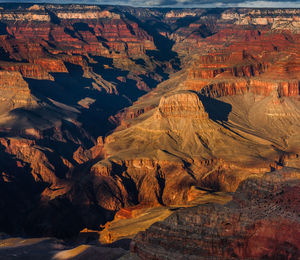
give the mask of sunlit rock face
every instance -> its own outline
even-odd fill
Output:
[[[184,93],[172,94],[169,96],[165,96],[161,98],[158,110],[159,111],[157,116],[161,115],[161,117],[199,117],[208,118],[208,116],[197,94],[190,92],[182,92]]]
[[[7,225],[0,227],[9,234],[21,229],[26,234],[68,237],[75,235],[84,228],[99,229],[120,209],[137,205],[144,207],[185,204],[195,197],[194,193],[199,187],[213,191],[234,192],[248,178],[286,167],[299,168],[300,139],[299,72],[299,9],[229,9],[225,10],[185,9],[174,10],[80,5],[27,5],[3,5],[0,14],[0,154],[2,159],[0,167],[0,186],[6,199],[0,202],[0,211],[13,201],[15,206],[2,219]],[[241,249],[240,257],[249,254]],[[16,194],[10,198],[4,194]],[[18,208],[18,216],[12,214]]]
[[[283,170],[267,174],[261,178],[252,178],[241,183],[233,196],[233,200],[223,206],[215,204],[203,205],[178,211],[163,221],[156,223],[144,232],[138,233],[131,245],[131,250],[137,254],[141,259],[205,259],[209,258],[220,259],[275,259],[279,257],[295,259],[299,258],[299,229],[300,225],[299,212],[299,171],[291,170]]]
[[[20,107],[28,106],[32,106],[36,105],[36,101],[32,94],[28,85],[19,72],[0,71],[0,78],[1,86],[0,84],[1,100],[1,104],[0,106],[1,110],[8,109],[14,109]]]

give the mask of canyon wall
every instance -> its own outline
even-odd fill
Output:
[[[299,67],[299,9],[229,9],[225,10],[195,9],[155,9],[107,6],[3,4],[0,13],[0,100],[0,151],[3,161],[0,170],[0,184],[4,193],[15,193],[25,179],[28,187],[7,202],[16,201],[20,218],[13,215],[14,207],[3,219],[5,232],[14,233],[19,227],[22,233],[37,235],[72,236],[85,227],[99,230],[121,208],[137,205],[146,206],[184,204],[193,198],[193,191],[199,187],[216,191],[235,191],[245,179],[288,166],[299,168],[299,94],[300,88]],[[3,210],[7,205],[5,201],[0,206]],[[61,222],[69,222],[65,227]]]
[[[144,232],[139,233],[131,244],[131,250],[137,254],[141,259],[161,260],[172,259],[207,259],[212,257],[216,259],[269,259],[284,258],[297,259],[299,255],[299,218],[298,214],[299,208],[297,204],[299,200],[299,173],[294,170],[283,170],[267,174],[261,178],[252,178],[241,183],[231,202],[224,205],[208,204],[180,210],[173,214],[164,221],[156,223]]]

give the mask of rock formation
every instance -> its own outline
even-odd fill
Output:
[[[0,71],[0,75],[1,85],[0,89],[1,93],[1,110],[4,111],[8,109],[14,109],[20,107],[32,106],[36,105],[36,100],[32,95],[30,89],[28,85],[24,80],[19,72]]]
[[[299,231],[300,224],[299,213],[299,171],[292,169],[286,169],[266,174],[260,178],[251,178],[241,183],[234,195],[232,201],[224,205],[208,204],[180,210],[170,216],[166,220],[154,224],[144,232],[139,233],[131,244],[131,250],[137,254],[141,259],[151,259],[156,260],[165,259],[206,259],[210,258],[219,259],[298,259],[300,250]]]
[[[290,72],[290,62],[298,68],[297,59],[294,54],[286,56],[281,52],[264,54],[263,60],[257,56],[255,46],[253,51],[250,45],[247,50],[236,52],[229,48],[203,55],[197,55],[185,70],[176,74],[169,80],[161,84],[153,91],[139,100],[132,106],[119,115],[117,119],[121,121],[120,127],[105,139],[104,149],[105,159],[92,166],[92,172],[96,172],[98,177],[104,175],[107,180],[115,186],[110,189],[121,191],[119,198],[114,200],[125,204],[133,202],[128,199],[128,188],[115,179],[115,174],[129,177],[134,182],[136,201],[143,204],[159,203],[167,205],[177,202],[185,203],[193,186],[204,186],[215,190],[234,191],[240,182],[252,175],[260,175],[267,171],[282,167],[281,160],[290,154],[296,156],[299,152],[294,146],[299,138],[299,114],[299,78],[297,73]],[[273,64],[268,59],[276,60]]]

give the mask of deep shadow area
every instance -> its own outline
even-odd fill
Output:
[[[218,19],[221,18],[221,14],[226,10],[231,8],[207,8],[203,14],[203,16],[207,16],[211,15],[216,16],[216,14]]]
[[[0,198],[1,196],[0,205],[0,231],[6,233],[20,235],[20,233],[24,233],[24,223],[26,215],[36,206],[39,200],[39,195],[45,186],[45,184],[40,183],[36,183],[32,175],[30,165],[15,158],[15,157],[5,152],[5,147],[0,144]]]
[[[10,57],[9,53],[5,51],[3,47],[0,47],[0,57],[1,61],[13,61]]]
[[[127,70],[122,70],[114,67],[113,63],[113,59],[99,56],[93,56],[93,59],[98,62],[90,65],[93,67],[93,71],[99,75],[102,75],[103,79],[116,85],[117,87],[118,95],[122,100],[121,96],[124,95],[128,98],[133,102],[146,93],[146,91],[138,89],[136,81],[127,77],[131,73]],[[119,111],[120,109],[125,107],[129,105],[128,103],[126,104],[122,104],[115,112]],[[121,82],[117,77],[122,77],[127,78],[125,82]],[[157,82],[149,87],[153,88],[159,83]],[[106,64],[109,67],[105,67]]]
[[[157,172],[155,177],[159,186],[158,192],[157,190],[156,192],[156,196],[158,201],[161,205],[165,205],[163,201],[163,194],[165,187],[166,184],[164,183],[166,182],[164,173],[160,171]]]
[[[200,19],[199,18],[198,16],[192,17],[194,16],[187,16],[182,18],[177,19],[175,23],[173,23],[170,25],[172,32],[173,32],[180,28],[189,26],[192,23]]]
[[[77,22],[73,24],[73,28],[77,31],[88,31],[92,33],[93,35],[94,33],[94,32],[93,28],[89,27],[90,26],[86,23],[81,22]]]
[[[78,234],[82,229],[86,228],[97,230],[102,225],[113,218],[114,212],[110,212],[95,204],[86,205],[84,204],[77,204],[67,198],[67,195],[62,197],[59,197],[45,203],[40,203],[35,209],[28,213],[27,220],[25,227],[26,234],[33,236],[53,236],[64,239],[71,239],[76,238]]]
[[[51,73],[55,81],[43,80],[38,80],[26,78],[33,95],[43,102],[49,105],[41,115],[41,111],[36,111],[41,117],[45,117],[51,121],[51,115],[58,120],[61,120],[67,117],[75,119],[84,125],[81,126],[89,132],[87,133],[95,138],[101,135],[105,135],[115,127],[107,119],[123,108],[130,105],[130,101],[121,95],[125,92],[127,97],[134,101],[146,92],[137,89],[135,81],[126,82],[126,85],[119,84],[118,87],[122,87],[119,94],[112,93],[112,94],[107,93],[104,89],[100,91],[92,87],[93,79],[84,77],[84,73],[81,67],[73,64],[66,64],[69,73]],[[112,69],[106,71],[105,77],[107,81],[112,82],[120,75],[125,76],[128,72],[119,72]],[[80,106],[78,103],[81,99],[88,98],[86,97],[96,100],[88,109]],[[69,106],[71,110],[65,107],[61,108],[59,104],[55,104],[50,100],[53,100],[62,104]],[[79,112],[75,112],[71,109],[76,109]],[[100,69],[97,73],[102,74]]]
[[[123,248],[125,250],[130,250],[130,244],[132,240],[133,239],[126,238],[125,239],[121,239],[116,241],[112,243],[107,245],[103,245],[103,246],[113,248]]]
[[[167,38],[161,35],[158,31],[156,25],[148,21],[147,22],[143,22],[132,15],[128,13],[124,14],[128,19],[137,23],[139,27],[146,31],[149,35],[153,37],[153,40],[157,50],[151,51],[147,51],[147,54],[155,59],[159,61],[169,61],[173,59],[175,59],[177,63],[181,64],[180,63],[176,52],[172,51],[172,48],[175,43],[174,41]]]
[[[56,14],[49,10],[50,9],[45,8],[45,11],[49,13],[47,14],[49,14],[51,23],[55,24],[56,25],[60,25],[61,23],[60,19],[58,18]]]
[[[193,33],[192,34],[199,37],[204,38],[210,37],[211,36],[215,34],[216,33],[212,32],[210,28],[205,24],[201,24],[197,30],[193,31]]]
[[[30,165],[26,163],[5,152],[5,147],[0,144],[0,194],[1,198],[0,203],[0,231],[13,236],[34,236],[32,237],[51,236],[66,239],[75,238],[81,230],[86,227],[96,229],[107,221],[112,219],[115,212],[104,209],[95,203],[85,204],[84,199],[91,191],[87,186],[83,187],[78,184],[73,192],[80,194],[75,202],[70,200],[67,193],[51,200],[41,200],[41,194],[50,184],[38,182],[32,177]],[[69,185],[65,182],[64,186]],[[87,183],[82,185],[88,185]]]
[[[0,35],[7,35],[8,34],[7,29],[7,25],[5,23],[1,22],[0,23]]]
[[[232,106],[229,104],[222,101],[220,101],[216,99],[204,96],[199,94],[198,96],[202,103],[205,109],[205,110],[208,114],[210,119],[217,121],[228,121],[228,117],[230,113],[232,110]]]

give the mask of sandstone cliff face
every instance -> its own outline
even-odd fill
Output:
[[[204,118],[208,119],[208,116],[204,109],[203,105],[196,94],[191,92],[177,93],[166,97],[162,97],[159,104],[157,117],[164,117],[168,118],[173,117],[190,117],[188,118],[200,116],[200,118]]]
[[[280,96],[299,96],[299,80],[298,73],[293,71],[299,67],[297,55],[283,55],[283,53],[277,53],[271,52],[262,59],[255,56],[254,52],[250,47],[240,52],[220,53],[214,53],[201,57],[192,64],[186,83],[187,88],[202,92],[204,94],[211,97],[220,97],[230,95],[240,95],[251,92],[257,95],[261,95],[268,96],[275,91]],[[275,59],[272,64],[271,59]]]
[[[36,100],[32,95],[28,85],[24,80],[19,72],[0,71],[0,78],[1,84],[0,88],[1,94],[1,100],[2,104],[0,106],[2,111],[3,109],[8,107],[10,109],[26,106],[36,106]]]
[[[28,64],[16,63],[8,62],[10,63],[5,63],[1,64],[1,66],[4,70],[11,71],[17,71],[21,73],[23,77],[36,79],[41,80],[49,80],[53,81],[54,79],[42,66],[34,64]]]
[[[131,246],[131,250],[137,254],[141,259],[205,259],[209,258],[220,259],[274,259],[278,258],[297,259],[299,255],[299,207],[297,203],[299,199],[299,172],[290,169],[267,174],[261,178],[253,178],[242,182],[233,197],[232,201],[223,206],[211,204],[180,210],[161,222],[155,223],[147,230],[138,234]]]

